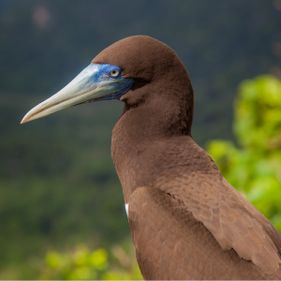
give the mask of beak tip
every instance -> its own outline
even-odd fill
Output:
[[[32,119],[32,117],[31,119],[29,115],[25,115],[20,122],[20,124],[23,124],[31,121]]]

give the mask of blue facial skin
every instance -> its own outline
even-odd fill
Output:
[[[108,82],[113,82],[109,84],[112,89],[112,91],[104,96],[98,97],[94,100],[112,100],[116,99],[119,100],[132,86],[135,80],[131,79],[122,77],[122,70],[119,66],[108,64],[91,64],[83,71],[89,71],[94,73],[89,77],[87,84],[104,84]]]

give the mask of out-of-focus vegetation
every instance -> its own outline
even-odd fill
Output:
[[[132,34],[148,34],[166,42],[175,49],[189,70],[195,92],[196,103],[193,136],[203,145],[208,140],[220,137],[231,140],[233,136],[231,131],[232,107],[237,84],[247,77],[253,77],[260,73],[280,73],[281,53],[281,0],[218,0],[214,1],[150,0],[135,1],[123,0],[121,4],[115,0],[99,1],[85,0],[78,2],[73,0],[48,1],[44,0],[0,0],[0,194],[0,279],[34,279],[40,277],[44,268],[50,268],[48,264],[42,265],[44,255],[53,248],[63,256],[72,254],[66,249],[75,249],[76,245],[85,244],[90,254],[94,249],[103,247],[111,258],[112,248],[128,240],[129,232],[121,191],[110,157],[110,140],[111,130],[122,110],[122,103],[112,102],[82,105],[23,126],[18,122],[27,110],[61,88],[90,62],[93,56],[113,41]],[[114,266],[114,259],[108,258],[109,272]],[[121,271],[127,270],[120,264]]]
[[[271,76],[261,76],[251,80],[247,80],[240,85],[238,97],[235,104],[235,117],[234,128],[237,144],[230,141],[213,141],[209,143],[208,150],[218,165],[223,174],[229,181],[232,185],[245,194],[248,199],[264,214],[270,219],[277,228],[281,231],[281,82],[277,79]]]
[[[51,251],[47,253],[39,278],[47,280],[87,280],[91,279],[106,280],[138,280],[142,279],[138,266],[134,257],[132,258],[133,253],[126,251],[124,247],[113,247],[110,252],[100,248],[91,251],[85,245],[81,245],[70,251],[62,253],[54,251]]]

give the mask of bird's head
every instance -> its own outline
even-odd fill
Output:
[[[165,93],[169,92],[175,95],[181,90],[175,91],[168,91],[167,87],[173,87],[175,86],[184,88],[189,95],[192,104],[192,89],[188,76],[184,67],[173,50],[163,43],[151,37],[139,35],[140,36],[131,36],[116,42],[105,49],[94,58],[91,63],[60,91],[31,109],[24,117],[20,123],[25,123],[43,117],[55,112],[71,106],[91,101],[108,100],[114,99],[123,101],[128,105],[135,105],[145,100],[153,92],[157,92],[158,96],[162,94],[160,88],[165,89]]]

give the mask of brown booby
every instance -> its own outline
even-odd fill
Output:
[[[196,144],[191,135],[191,130],[193,111],[193,91],[186,69],[174,51],[162,42],[148,36],[132,36],[116,42],[97,55],[88,67],[84,70],[59,92],[30,110],[23,119],[22,123],[45,116],[67,107],[85,102],[110,99],[116,99],[124,102],[125,106],[123,113],[113,129],[112,138],[112,156],[122,187],[133,241],[135,246],[137,259],[144,279],[281,279],[281,237],[268,220],[249,203],[223,178],[215,164],[205,151]]]

